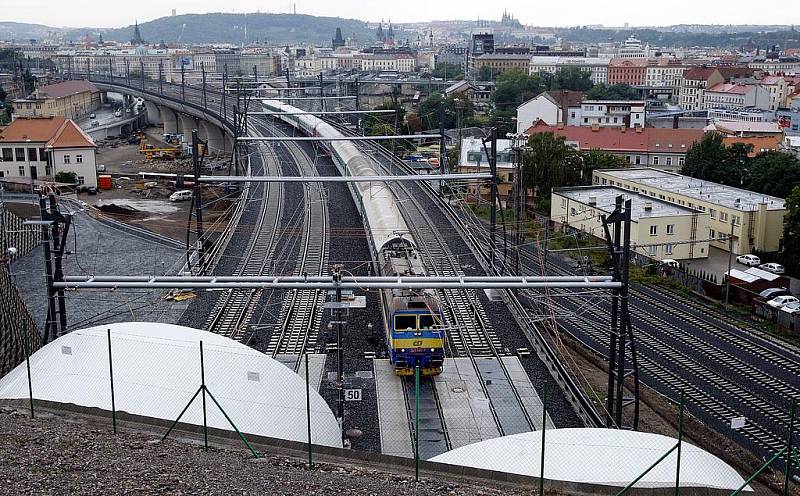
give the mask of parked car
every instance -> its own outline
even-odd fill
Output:
[[[168,199],[172,202],[186,201],[192,198],[192,190],[180,190],[173,193]]]
[[[98,192],[97,188],[92,186],[89,186],[87,189],[87,193],[90,195],[96,195]]]
[[[91,127],[99,127],[100,125],[99,121],[95,120],[94,120],[92,121],[91,122]]]
[[[796,302],[800,302],[800,299],[794,296],[778,296],[768,301],[767,304],[775,308],[781,308],[786,305],[790,303]]]
[[[781,311],[791,314],[800,314],[800,302],[790,302],[780,308]]]
[[[754,255],[751,254],[741,255],[736,258],[737,262],[753,267],[756,267],[762,264],[761,263],[760,258]]]
[[[105,164],[97,164],[96,167],[97,172],[104,172],[106,171],[106,167]]]
[[[680,268],[680,263],[673,259],[665,259],[661,260],[661,266],[666,266],[672,268]]]
[[[767,271],[776,274],[785,274],[785,268],[781,264],[775,263],[767,263],[759,265],[759,269]]]
[[[758,295],[766,300],[770,300],[776,297],[781,296],[792,296],[792,293],[786,288],[780,287],[782,288],[770,288],[763,290]]]
[[[96,118],[96,114],[94,113],[90,113],[89,117],[91,118],[89,119],[94,119]]]

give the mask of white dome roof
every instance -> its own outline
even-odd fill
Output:
[[[116,409],[132,414],[174,421],[201,385],[199,343],[203,341],[206,386],[243,433],[303,442],[307,442],[306,390],[305,381],[286,366],[259,352],[231,339],[209,332],[170,324],[131,322],[105,325],[72,332],[45,345],[31,356],[32,390],[36,399],[111,410],[107,332],[111,329]],[[342,447],[339,424],[324,399],[312,388],[311,395],[312,440],[314,444]],[[0,399],[21,399],[29,397],[25,362],[0,379]],[[232,431],[229,424],[211,399],[207,398],[208,426]],[[202,426],[202,403],[199,395],[180,421]]]
[[[677,439],[656,434],[624,430],[593,428],[547,429],[545,455],[545,479],[623,487],[630,483],[677,443]],[[434,457],[430,461],[536,477],[540,475],[541,430],[495,438],[461,447]],[[682,442],[680,483],[682,487],[701,487],[736,490],[744,481],[733,468],[715,456],[687,442]],[[677,455],[674,451],[633,486],[643,488],[674,487]]]

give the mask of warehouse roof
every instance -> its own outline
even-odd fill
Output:
[[[579,187],[554,188],[553,193],[606,213],[610,213],[615,209],[615,197],[622,195],[624,200],[631,199],[631,216],[633,221],[642,218],[667,217],[696,214],[697,210],[689,208],[673,203],[664,201],[653,197],[612,186],[582,186]],[[593,200],[594,205],[590,204]]]
[[[111,332],[116,409],[136,415],[174,421],[201,385],[199,343],[203,342],[206,386],[236,425],[243,433],[303,442],[307,441],[306,384],[295,372],[269,357],[238,342],[217,334],[181,326],[157,323],[127,322],[94,327],[69,333],[47,344],[31,355],[30,362],[34,399],[111,410],[107,329]],[[339,426],[326,402],[316,391],[311,390],[312,436],[315,444],[342,447]],[[0,399],[21,399],[29,397],[25,362],[0,379]],[[209,427],[232,430],[220,410],[209,399],[208,422]],[[202,406],[198,397],[180,419],[189,424],[202,425]]]
[[[675,438],[656,434],[618,429],[588,428],[546,430],[545,467],[545,478],[554,480],[622,487],[634,480],[678,442]],[[541,473],[541,430],[495,438],[461,447],[434,457],[430,461],[536,477]],[[702,449],[684,441],[682,445],[680,487],[693,487],[735,490],[745,482],[734,469],[720,459]],[[633,487],[639,488],[674,488],[677,453],[673,452],[641,478]],[[749,485],[744,491],[753,492]]]
[[[649,187],[716,204],[721,206],[746,212],[757,209],[759,204],[766,204],[768,210],[785,210],[785,200],[780,198],[678,174],[650,168],[631,168],[629,169],[610,169],[596,170],[595,175],[630,181]]]

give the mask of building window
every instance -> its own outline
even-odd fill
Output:
[[[25,176],[25,170],[24,166],[19,166],[19,175],[23,177]]]
[[[673,235],[674,233],[674,224],[667,224],[666,229],[666,233],[669,235]]]
[[[575,208],[573,206],[570,210],[570,215],[573,216],[577,215],[577,212]]]
[[[42,161],[46,161],[46,149],[44,148],[39,148],[39,160]]]
[[[49,164],[47,165],[45,165],[45,175],[47,176],[51,176],[52,174],[52,170]]]
[[[720,219],[718,219],[722,222],[727,222],[728,218],[728,214],[725,212],[720,212]]]
[[[709,210],[709,214],[711,219],[716,219],[716,210],[711,208]]]
[[[653,159],[653,165],[659,165],[659,158],[658,156],[654,156]]]
[[[84,176],[77,176],[77,180],[78,184],[83,185],[84,183]]]
[[[25,148],[15,148],[15,160],[18,161],[25,161]]]
[[[716,236],[716,233],[714,229],[710,229],[709,239],[714,240]]]
[[[665,247],[665,254],[668,255],[672,255],[673,253],[673,244],[666,244]]]
[[[12,148],[3,148],[2,151],[2,160],[5,161],[13,161],[13,152]]]
[[[70,155],[64,155],[63,159],[63,163],[66,164],[70,164]]]
[[[38,161],[37,154],[37,149],[35,148],[29,148],[28,151],[28,160],[31,161]]]
[[[656,256],[657,254],[657,246],[649,246],[649,255],[652,256]]]
[[[640,165],[641,163],[641,157],[638,155],[636,155],[635,158],[635,163],[636,165]]]
[[[82,154],[76,154],[75,160],[76,164],[81,164],[83,163],[83,159]],[[513,179],[509,179],[509,181],[513,181]]]
[[[562,198],[561,201],[561,206],[562,208],[566,208],[567,202],[565,198]]]
[[[650,227],[649,225],[649,232],[650,236],[656,236],[657,234],[657,227],[659,227],[655,225],[651,225]]]

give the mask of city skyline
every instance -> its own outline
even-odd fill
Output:
[[[340,0],[336,2],[309,0],[302,2],[272,2],[265,7],[264,3],[252,0],[240,0],[223,11],[237,13],[291,13],[295,7],[298,14],[348,18],[372,22],[392,20],[396,24],[448,20],[472,20],[479,19],[498,20],[504,11],[510,12],[525,25],[544,26],[565,26],[588,25],[623,26],[626,22],[631,27],[664,26],[681,24],[752,25],[792,24],[792,20],[781,18],[780,22],[770,10],[752,11],[733,7],[721,12],[713,6],[677,0],[667,12],[655,12],[643,9],[633,0],[623,0],[615,3],[613,8],[587,0],[575,0],[566,6],[536,5],[529,2],[512,1],[488,7],[484,4],[472,1],[458,3],[450,1],[433,4],[417,0],[389,4],[373,0]],[[174,8],[178,15],[220,12],[219,3],[206,0],[191,2],[182,0],[167,4],[153,0],[141,0],[134,11],[102,8],[108,4],[95,0],[83,0],[79,9],[51,0],[7,0],[5,21],[41,24],[54,27],[81,28],[85,27],[112,28],[128,26],[136,19],[141,23],[171,15]],[[732,2],[745,7],[742,0]]]

